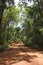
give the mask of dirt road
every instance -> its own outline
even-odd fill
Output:
[[[2,52],[0,52],[0,65],[43,65],[43,51],[38,51],[34,49],[29,48],[23,45],[23,43],[15,44],[12,43],[9,49],[6,50]]]

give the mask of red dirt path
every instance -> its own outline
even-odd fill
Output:
[[[2,52],[0,52],[0,65],[43,65],[43,51],[38,51],[27,47],[23,45],[22,41],[21,43],[17,44],[12,43],[9,49],[6,50]]]

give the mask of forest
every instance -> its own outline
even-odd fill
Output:
[[[0,0],[0,65],[43,65],[43,0]]]
[[[18,2],[17,6],[15,5],[15,1],[13,0],[0,0],[0,51],[7,48],[9,44],[9,42],[13,41],[18,43],[20,40],[23,41],[26,46],[30,46],[30,47],[38,49],[43,49],[43,0],[29,0],[28,2],[24,0],[22,2],[22,0]],[[30,3],[31,5],[28,4],[29,1]],[[32,5],[31,3],[32,1],[33,3]]]

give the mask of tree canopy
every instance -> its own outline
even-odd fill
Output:
[[[39,49],[43,48],[43,0],[27,0],[29,1],[25,0],[20,0],[20,1],[17,6],[19,7],[16,7],[14,0],[0,0],[0,48],[4,48],[8,47],[9,43],[8,45],[9,41],[19,42],[18,41],[22,40],[23,41],[25,45],[30,46],[37,49],[38,48]],[[33,2],[33,4],[29,6],[28,2],[31,2],[29,3]],[[20,25],[20,26],[17,25],[21,24]]]

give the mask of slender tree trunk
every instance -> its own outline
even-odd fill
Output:
[[[0,44],[2,44],[2,19],[4,8],[3,10],[0,6]]]
[[[2,40],[2,20],[3,14],[5,7],[5,0],[0,0],[0,45],[1,45],[3,41]]]

